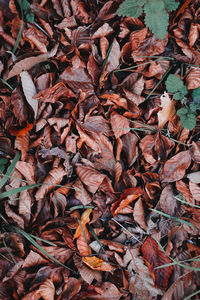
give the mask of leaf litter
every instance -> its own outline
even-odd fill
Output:
[[[145,25],[144,16],[136,18],[118,16],[116,11],[122,1],[53,0],[49,1],[23,1],[23,17],[18,1],[0,1],[1,54],[0,59],[0,163],[1,207],[0,261],[1,269],[0,298],[7,299],[142,299],[190,299],[198,299],[199,295],[199,210],[200,192],[199,91],[200,86],[199,51],[199,0],[180,2],[176,11],[169,13],[169,24],[167,35],[160,41]],[[192,131],[182,127],[177,110],[186,106],[186,113],[195,113],[196,125]],[[174,77],[185,89],[182,99],[177,102],[172,91],[179,92],[178,87],[168,82]],[[21,39],[17,39],[23,23]],[[16,58],[13,63],[13,46]]]

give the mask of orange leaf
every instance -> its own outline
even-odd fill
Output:
[[[169,279],[173,270],[173,266],[163,267],[165,268],[155,269],[158,267],[165,264],[171,263],[171,261],[168,257],[159,247],[155,240],[150,237],[148,237],[141,248],[141,250],[143,254],[145,262],[148,267],[148,268],[156,286],[162,288],[167,288]]]
[[[92,211],[91,207],[90,209],[86,209],[83,213],[81,217],[81,224],[83,228],[84,231],[86,226],[86,225],[90,220],[90,215]],[[82,230],[80,224],[77,228],[77,229],[74,235],[73,239],[77,238],[82,234]]]
[[[94,270],[103,271],[111,272],[116,269],[108,263],[94,256],[83,257],[83,262],[87,265],[92,269]]]
[[[28,132],[33,128],[33,124],[31,124],[28,122],[27,121],[26,127],[22,128],[18,126],[13,126],[9,128],[9,131],[10,135],[17,136],[25,135]]]
[[[121,196],[119,200],[112,205],[111,210],[112,214],[115,216],[125,207],[127,206],[133,201],[140,197],[143,193],[141,187],[137,187],[133,188],[130,188],[125,190],[125,191]]]
[[[192,0],[186,0],[180,8],[177,13],[174,19],[174,20],[182,13],[183,13],[186,8],[190,3]]]
[[[91,250],[88,244],[90,241],[90,234],[86,227],[85,226],[84,232],[84,236],[82,232],[81,233],[79,237],[77,239],[77,247],[81,256],[86,256],[91,255]]]
[[[170,119],[175,113],[175,104],[174,100],[171,100],[168,94],[169,93],[164,92],[164,94],[160,97],[161,101],[161,104],[162,110],[158,112],[158,125],[159,129],[163,128],[163,127]]]

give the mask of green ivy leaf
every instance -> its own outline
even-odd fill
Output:
[[[170,12],[177,9],[177,8],[179,4],[179,3],[174,0],[164,0],[165,9],[169,11]]]
[[[26,17],[27,21],[33,24],[34,22],[34,15],[30,8],[30,4],[27,0],[23,0],[23,8],[24,14]]]
[[[186,95],[188,92],[187,88],[184,84],[183,87],[180,91],[183,95]]]
[[[173,74],[170,74],[167,79],[166,82],[166,87],[168,92],[173,93],[181,91],[184,87],[183,81],[177,76]]]
[[[180,92],[178,92],[174,94],[173,97],[174,100],[180,100],[185,96]]]
[[[146,2],[146,0],[140,0],[142,1],[134,0],[125,0],[120,6],[118,10],[117,9],[117,14],[120,15],[125,16],[134,17],[138,18],[142,13],[143,12],[142,7]]]
[[[185,128],[191,130],[193,130],[196,125],[196,114],[192,113],[189,108],[182,108],[178,110],[177,113],[180,118],[181,125]]]

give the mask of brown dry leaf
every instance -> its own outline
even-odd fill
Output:
[[[87,256],[89,257],[84,257],[83,260],[84,263],[91,268],[91,269],[100,271],[111,272],[115,270],[115,268],[109,264],[109,263],[102,260],[94,256]]]
[[[54,300],[55,291],[55,287],[53,283],[50,279],[48,279],[41,285],[40,284],[39,290],[38,288],[37,292],[44,300]]]
[[[62,296],[57,299],[65,299],[69,300],[79,293],[79,292],[81,288],[81,284],[80,280],[79,280],[75,278],[72,277],[68,279],[67,282],[65,282],[63,289],[62,295],[59,296]]]
[[[191,181],[189,183],[189,188],[193,198],[195,199],[193,200],[200,201],[200,186],[198,184]]]
[[[84,263],[83,265],[82,259],[76,255],[73,256],[75,257],[73,257],[75,265],[80,273],[81,276],[83,280],[87,282],[90,286],[92,282],[95,278],[98,282],[102,282],[102,276],[100,272],[98,271],[93,270],[85,265]]]
[[[88,209],[86,209],[81,216],[81,224],[84,231],[86,226],[86,225],[90,220],[90,214],[92,213],[92,209],[90,208]],[[82,233],[82,230],[80,225],[78,226],[73,238],[74,238],[74,239],[79,237]]]
[[[168,93],[167,92],[163,92],[165,93],[160,97],[161,101],[161,104],[162,110],[158,112],[158,128],[161,129],[163,128],[166,123],[167,122],[168,122],[175,113],[175,104],[174,100],[171,100]]]
[[[134,248],[128,248],[124,257],[124,266],[126,266],[130,275],[129,288],[129,292],[133,294],[138,300],[150,299],[159,295],[163,294],[161,290],[155,287],[154,284],[153,280],[150,275],[147,267],[144,263],[143,257],[139,256],[139,250],[138,248],[132,249]]]
[[[47,60],[48,58],[52,57],[56,54],[58,46],[57,46],[51,50],[51,51],[44,54],[40,54],[37,56],[28,57],[15,62],[12,68],[8,74],[6,80],[21,73],[22,71],[31,69],[35,65]]]
[[[133,216],[136,223],[138,223],[141,228],[146,231],[147,230],[147,226],[145,220],[143,204],[141,198],[139,198],[135,204],[133,212]]]
[[[111,211],[114,216],[116,216],[123,208],[127,206],[132,202],[138,198],[143,194],[143,191],[141,187],[137,187],[133,188],[130,188],[125,190],[125,192],[121,195],[120,199],[113,204],[111,208]]]
[[[5,210],[7,217],[9,217],[13,219],[13,221],[17,223],[19,227],[23,229],[24,227],[24,222],[23,218],[14,212],[11,208],[7,202],[5,202]]]
[[[34,112],[34,115],[35,119],[36,119],[38,111],[38,101],[32,98],[35,96],[36,92],[36,88],[31,77],[27,71],[24,71],[20,73],[21,80],[23,91],[27,101],[32,108]]]
[[[130,130],[129,122],[128,119],[119,114],[115,112],[114,111],[111,115],[111,123],[112,129],[116,138],[118,138],[123,135],[128,133]]]
[[[45,34],[40,30],[39,30],[34,26],[33,26],[23,32],[24,36],[24,38],[30,42],[31,44],[33,43],[38,49],[39,50],[43,53],[47,53],[47,49],[46,47],[48,44],[47,38]]]
[[[53,189],[57,184],[60,184],[64,176],[66,175],[66,171],[64,170],[62,166],[58,166],[60,167],[54,168],[50,171],[48,175],[43,182],[43,184],[37,191],[35,195],[35,198],[37,201],[43,199],[47,193]]]
[[[107,66],[106,71],[110,73],[111,72],[117,68],[119,66],[121,54],[120,49],[119,43],[117,41],[115,37],[113,40],[113,41],[111,50],[107,60]]]
[[[161,300],[168,300],[179,299],[183,299],[186,297],[191,295],[196,289],[196,285],[194,282],[194,271],[190,271],[185,274],[181,276],[177,279],[176,280],[165,293],[162,298]]]
[[[19,213],[24,219],[27,223],[29,223],[31,216],[31,206],[32,200],[31,202],[32,198],[30,196],[29,192],[25,190],[20,193],[19,202]]]
[[[96,193],[96,192],[103,181],[106,177],[106,175],[100,173],[94,169],[88,166],[81,165],[77,165],[76,170],[77,174],[80,179],[85,185],[87,187],[88,191],[92,193]]]
[[[190,28],[189,37],[189,46],[192,47],[193,47],[196,41],[198,40],[199,36],[198,25],[196,24],[191,24]]]
[[[41,255],[36,252],[35,252],[32,250],[31,250],[24,260],[23,264],[23,268],[27,268],[32,267],[36,265],[39,265],[47,263],[47,260],[42,257]]]
[[[29,133],[25,133],[27,134],[21,136],[17,136],[15,140],[15,149],[17,149],[21,151],[21,160],[24,161],[25,161],[28,149],[29,149]]]
[[[167,214],[174,216],[176,212],[177,205],[177,201],[174,194],[173,190],[172,185],[168,184],[162,191],[160,197],[159,204],[162,211]]]
[[[186,78],[186,83],[188,90],[192,90],[197,88],[200,87],[200,68],[198,67],[192,67],[190,72],[189,73]]]
[[[195,172],[187,174],[187,177],[191,182],[199,184],[197,183],[200,183],[200,171],[196,171],[198,172]]]
[[[134,163],[136,160],[138,156],[138,146],[137,148],[136,144],[138,141],[138,137],[133,133],[128,132],[128,133],[121,137],[122,142],[123,144],[123,148],[122,148],[125,153],[126,153],[129,167],[131,167]]]
[[[93,87],[92,80],[86,71],[84,64],[80,59],[79,57],[75,56],[74,56],[72,60],[72,66],[67,67],[60,76],[60,78],[63,82],[68,84],[73,90],[74,92],[78,92],[79,88],[80,89],[83,91],[93,91]]]
[[[195,202],[192,200],[192,196],[190,192],[188,184],[187,184],[182,180],[178,181],[176,183],[176,188],[182,195],[183,193],[183,195],[187,202],[191,203]]]
[[[173,182],[181,179],[184,177],[186,169],[188,169],[190,165],[191,161],[191,157],[190,152],[189,150],[185,151],[180,152],[167,161],[166,162],[164,165],[161,175],[162,182]]]
[[[60,82],[58,83],[52,87],[45,90],[45,92],[44,94],[42,90],[42,100],[46,103],[53,103],[57,102],[60,98],[65,98],[63,99],[71,98],[75,97],[75,94],[68,88],[67,88],[63,82]],[[41,98],[40,93],[34,98]]]
[[[87,191],[85,189],[83,185],[79,179],[78,178],[73,186],[75,189],[75,195],[76,199],[80,200],[81,201],[83,205],[85,205],[89,204],[92,200],[89,195]]]
[[[151,275],[155,283],[155,285],[161,288],[166,288],[168,285],[170,276],[171,276],[173,270],[173,266],[170,266],[159,269],[156,269],[156,267],[166,264],[171,263],[171,261],[166,254],[162,251],[161,250],[155,240],[150,237],[148,237],[144,243],[141,248],[142,253],[144,257],[145,262],[147,265],[149,269]]]
[[[26,179],[26,180],[31,182],[31,184],[35,183],[35,178],[34,180],[35,173],[34,166],[30,163],[23,161],[18,161],[15,167]]]
[[[106,36],[112,33],[113,33],[114,30],[110,27],[108,23],[104,23],[93,35],[93,39],[97,38],[101,38]]]

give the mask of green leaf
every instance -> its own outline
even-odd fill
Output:
[[[189,112],[186,114],[182,114],[182,113],[180,114],[181,109],[177,111],[178,116],[179,114],[181,124],[184,128],[191,130],[193,130],[196,125],[196,114],[193,114],[189,109]]]
[[[118,10],[117,9],[117,14],[120,15],[125,16],[134,17],[138,18],[142,13],[143,12],[142,7],[146,2],[146,0],[140,0],[142,1],[134,0],[125,0],[120,6]]]
[[[187,88],[184,84],[183,87],[180,91],[183,95],[186,95],[188,92]]]
[[[178,92],[174,94],[173,97],[174,100],[180,100],[185,96],[180,92]]]
[[[195,102],[198,103],[200,102],[200,87],[198,87],[198,88],[193,90],[192,96]]]
[[[177,111],[178,116],[180,117],[185,115],[188,114],[189,110],[188,108],[184,107],[180,109]]]
[[[164,5],[162,1],[158,0],[151,0],[153,1],[147,3],[144,7],[144,10],[146,14],[145,19],[145,23],[146,25],[152,32],[157,38],[161,40],[165,38],[167,32],[169,16],[165,10],[164,9]]]
[[[183,81],[177,76],[173,74],[170,74],[167,79],[166,82],[166,87],[168,92],[173,93],[178,92],[182,90],[184,86]]]
[[[196,113],[197,107],[196,103],[195,102],[191,102],[190,105],[190,110],[194,115]]]
[[[179,4],[179,3],[174,0],[164,0],[165,9],[169,11],[170,12],[177,9],[177,8]]]

